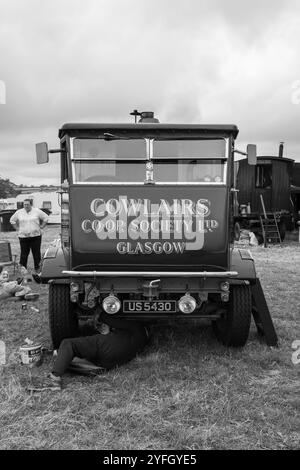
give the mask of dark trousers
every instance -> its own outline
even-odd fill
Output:
[[[118,323],[118,329],[106,335],[98,334],[91,336],[65,339],[61,342],[56,360],[52,371],[55,375],[62,376],[70,364],[74,357],[86,359],[106,369],[110,369],[118,365],[124,364],[135,357],[137,353],[141,351],[148,341],[148,337],[145,328],[139,323],[126,320],[112,319],[107,319],[107,323]]]
[[[85,337],[71,338],[64,339],[61,343],[58,350],[58,354],[52,371],[55,375],[62,376],[72,361],[74,357],[78,357],[84,359],[86,359],[94,363],[96,363],[98,356],[98,340],[101,344],[101,334],[94,335]]]
[[[35,270],[38,270],[40,266],[41,258],[41,236],[35,236],[37,237],[33,237],[19,238],[21,251],[20,256],[20,264],[26,268],[27,268],[27,264],[28,258],[30,251],[31,250],[34,262],[34,266]]]

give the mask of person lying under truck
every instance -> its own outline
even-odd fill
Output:
[[[41,387],[29,386],[28,390],[40,391],[45,390],[62,390],[62,377],[75,357],[85,359],[106,370],[119,366],[133,359],[137,353],[141,352],[147,343],[149,338],[149,333],[145,326],[138,322],[113,317],[103,312],[99,317],[101,322],[102,332],[89,336],[64,339],[60,344],[55,362],[51,372]]]

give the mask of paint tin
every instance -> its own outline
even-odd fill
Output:
[[[42,361],[42,345],[40,344],[24,344],[24,345],[20,347],[20,352],[21,360],[22,364],[29,365],[40,365]]]

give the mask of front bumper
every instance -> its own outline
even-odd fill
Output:
[[[239,276],[237,271],[229,271],[213,272],[203,271],[195,272],[173,271],[62,271],[63,274],[68,276],[75,277],[80,277],[85,278],[89,277],[93,278],[98,277],[144,277],[148,278],[153,277],[180,277],[207,278],[230,278]]]

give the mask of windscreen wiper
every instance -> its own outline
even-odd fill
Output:
[[[103,134],[104,138],[104,140],[108,141],[115,140],[130,140],[130,137],[121,136],[115,135],[107,132]]]

